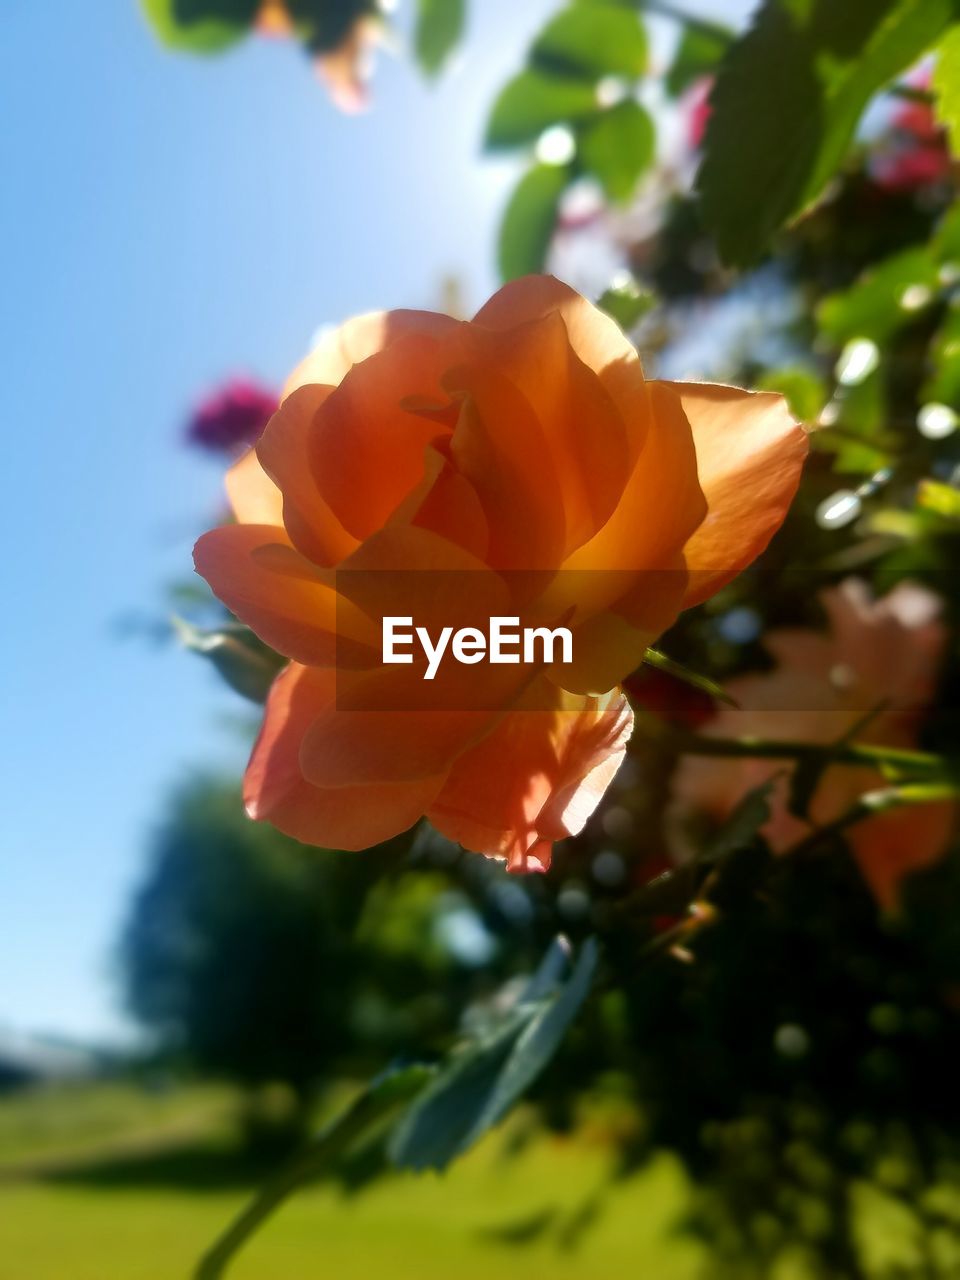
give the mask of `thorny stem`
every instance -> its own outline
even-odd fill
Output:
[[[194,1280],[221,1280],[234,1256],[268,1218],[300,1187],[325,1173],[356,1141],[393,1110],[408,1101],[421,1089],[430,1073],[426,1068],[411,1067],[373,1084],[296,1159],[273,1179],[267,1183],[202,1258],[194,1274]]]
[[[692,755],[737,758],[760,758],[804,762],[820,759],[826,764],[837,764],[878,769],[891,768],[917,776],[945,779],[950,773],[949,762],[939,755],[890,747],[850,743],[829,744],[762,739],[746,736],[735,739],[723,739],[668,729],[663,736],[678,752]]]
[[[786,850],[784,856],[792,858],[810,853],[826,838],[842,834],[850,827],[871,816],[908,806],[956,800],[960,793],[956,784],[938,783],[916,786],[907,785],[876,790],[866,793],[834,820],[818,827]]]

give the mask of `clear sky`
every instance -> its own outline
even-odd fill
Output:
[[[296,46],[258,41],[209,62],[167,53],[155,44],[133,0],[4,0],[0,60],[2,194],[0,204],[4,587],[7,614],[0,638],[3,809],[0,848],[0,1025],[104,1037],[121,1030],[110,956],[131,889],[142,872],[146,843],[167,789],[195,769],[241,765],[238,741],[223,725],[245,707],[193,656],[121,635],[122,618],[162,610],[162,585],[189,573],[191,543],[218,509],[221,472],[179,445],[178,432],[193,398],[228,373],[247,370],[277,383],[303,353],[316,326],[374,307],[436,305],[443,275],[460,276],[468,305],[479,304],[494,286],[494,229],[516,167],[479,156],[485,110],[554,0],[473,0],[470,35],[458,67],[436,87],[425,86],[410,63],[381,57],[371,114],[347,119],[333,111]]]

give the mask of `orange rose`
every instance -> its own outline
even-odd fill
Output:
[[[830,625],[828,635],[800,629],[771,631],[764,642],[778,664],[773,671],[728,681],[726,688],[743,710],[724,708],[704,731],[718,737],[746,736],[816,743],[838,742],[855,724],[870,716],[856,740],[869,744],[907,749],[915,747],[920,720],[932,697],[947,638],[936,597],[922,587],[903,582],[882,599],[874,600],[863,582],[851,578],[820,596]],[[941,802],[879,814],[852,826],[848,838],[862,874],[882,908],[894,909],[903,876],[934,861],[944,852],[957,818],[954,805]],[[782,766],[768,760],[688,759],[680,765],[674,786],[678,800],[723,817],[729,813],[743,794],[779,771]],[[865,792],[885,786],[884,777],[876,770],[838,766],[828,769],[815,792],[811,808],[811,821],[819,826],[837,819]],[[811,825],[789,814],[785,782],[776,788],[771,819],[763,831],[776,853],[811,833]]]
[[[277,677],[245,779],[247,811],[308,843],[359,849],[395,835],[425,814],[441,833],[476,851],[506,858],[511,870],[546,869],[552,842],[582,829],[622,760],[633,717],[617,685],[682,609],[709,596],[757,556],[780,525],[797,485],[808,442],[778,396],[719,386],[646,381],[635,350],[611,320],[552,277],[531,277],[505,286],[469,323],[422,311],[380,313],[353,319],[321,344],[296,371],[257,448],[230,470],[227,486],[238,523],[212,530],[196,545],[196,567],[231,610],[292,663]],[[574,661],[562,666],[450,666],[428,685],[416,667],[384,667],[377,644],[379,618],[391,612],[442,622],[506,613],[571,629]]]

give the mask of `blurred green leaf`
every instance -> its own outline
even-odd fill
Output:
[[[946,125],[953,155],[960,154],[960,27],[953,27],[938,46],[932,86],[936,96],[936,109],[938,118]]]
[[[918,506],[950,520],[960,520],[960,491],[952,486],[929,479],[920,484],[917,495]]]
[[[624,331],[628,331],[636,325],[640,319],[656,306],[658,301],[657,296],[652,290],[640,285],[631,275],[629,279],[611,284],[603,293],[597,301],[598,307],[612,317]]]
[[[932,340],[928,354],[930,373],[921,390],[920,397],[923,402],[935,402],[948,405],[960,411],[960,310],[952,309],[947,312],[944,322]]]
[[[809,423],[816,421],[828,397],[823,379],[812,369],[801,366],[789,366],[767,371],[756,382],[758,389],[777,392],[785,396],[791,412],[800,422]]]
[[[647,111],[636,101],[626,100],[603,112],[593,121],[587,123],[579,133],[578,152],[581,162],[600,182],[610,201],[620,202],[628,200],[634,192],[639,178],[653,160],[656,141],[655,127]]]
[[[253,25],[260,7],[260,0],[142,0],[143,11],[158,37],[168,47],[200,54],[212,54],[227,49],[245,36]]]
[[[543,270],[551,238],[555,229],[560,199],[570,180],[570,171],[565,167],[540,164],[529,169],[515,189],[505,210],[500,230],[498,259],[501,276],[505,281]]]
[[[414,35],[414,50],[419,65],[430,77],[438,74],[462,38],[466,20],[466,0],[418,0],[416,23]]]
[[[931,252],[938,264],[960,270],[960,202],[954,202],[944,214],[931,241]]]
[[[816,432],[812,438],[816,447],[835,454],[834,471],[843,474],[861,474],[873,472],[891,463],[899,443],[898,435],[888,428],[886,384],[883,368],[881,364],[860,381],[841,387],[838,393],[836,424]]]
[[[531,50],[531,58],[549,69],[588,73],[595,79],[610,75],[620,75],[632,78],[640,77],[646,69],[648,53],[645,28],[636,11],[611,3],[572,4],[555,15],[540,32]]]
[[[702,25],[685,27],[672,65],[665,81],[668,93],[675,97],[679,96],[697,80],[714,72],[732,42],[733,34],[720,26],[710,29]]]
[[[702,852],[698,859],[701,865],[715,865],[734,853],[751,844],[762,826],[771,819],[771,802],[776,779],[770,779],[752,789],[745,794]]]
[[[174,614],[171,620],[178,639],[184,647],[209,659],[225,682],[238,693],[257,703],[264,703],[274,678],[287,660],[263,644],[249,629],[239,624],[230,624],[216,630],[202,630]]]
[[[598,957],[597,942],[591,938],[584,942],[569,980],[558,985],[553,974],[553,963],[542,969],[516,1007],[492,1033],[454,1054],[449,1064],[415,1102],[395,1130],[390,1145],[391,1158],[400,1168],[443,1168],[498,1123],[553,1057],[590,991]]]
[[[584,119],[594,114],[598,106],[595,86],[591,81],[573,77],[554,75],[535,70],[525,70],[510,80],[500,93],[493,107],[486,135],[486,145],[491,148],[512,147],[535,141],[545,128],[558,123],[568,123]]]
[[[881,346],[902,326],[911,321],[937,298],[939,291],[937,268],[926,246],[917,246],[903,251],[879,263],[847,290],[829,296],[819,306],[816,318],[822,331],[837,344],[856,338],[867,338]]]
[[[705,222],[715,236],[723,258],[732,265],[745,266],[759,260],[773,233],[789,218],[805,209],[821,192],[842,161],[862,113],[870,98],[930,47],[957,15],[957,0],[846,0],[841,4],[811,4],[806,0],[766,0],[750,30],[732,45],[721,66],[711,98],[712,111],[706,132],[703,163],[698,180]]]

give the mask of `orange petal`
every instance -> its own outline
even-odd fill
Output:
[[[275,483],[265,474],[257,456],[256,450],[251,448],[226,472],[225,483],[228,499],[236,520],[241,523],[283,527],[282,496]]]
[[[566,554],[594,535],[612,514],[641,446],[648,426],[647,399],[641,394],[627,422],[597,374],[575,354],[559,310],[510,330],[492,332],[478,339],[478,356],[516,387],[534,411],[559,484],[554,500],[562,503],[566,517]]]
[[[567,559],[541,601],[543,611],[560,618],[573,609],[574,652],[579,674],[570,671],[570,684],[559,669],[556,678],[575,691],[606,689],[628,674],[637,664],[617,668],[614,663],[630,659],[623,642],[628,640],[630,651],[639,650],[674,622],[688,584],[683,557],[683,546],[702,520],[706,506],[698,481],[692,433],[677,396],[660,384],[649,383],[649,428],[646,441],[613,515],[598,533]],[[584,626],[606,610],[613,610],[642,634],[631,640],[619,621]]]
[[[612,319],[568,286],[551,276],[537,275],[524,277],[506,284],[476,314],[475,323],[497,330],[508,330],[557,311],[564,320],[573,349],[588,368],[595,370],[616,404],[625,412],[643,384],[642,366],[635,348]]]
[[[849,841],[861,873],[881,908],[888,911],[895,911],[899,903],[902,882],[910,874],[936,862],[944,855],[957,830],[957,807],[949,802],[936,802],[878,815],[852,827],[849,836]]]
[[[489,529],[488,563],[496,569],[551,569],[560,562],[566,539],[565,516],[560,497],[561,485],[545,433],[532,406],[516,386],[493,365],[476,363],[453,370],[445,380],[448,390],[464,397],[461,412],[449,447],[454,466],[471,484],[485,513]]]
[[[318,408],[310,440],[311,469],[319,491],[345,529],[360,541],[382,527],[424,476],[424,449],[437,438],[449,435],[449,429],[407,407],[407,400],[447,401],[439,379],[458,357],[457,341],[445,343],[425,333],[402,336],[352,370]]]
[[[413,664],[380,666],[365,672],[340,671],[334,702],[306,735],[302,757],[303,772],[313,784],[328,787],[380,781],[399,781],[432,774],[447,767],[456,755],[489,730],[502,711],[516,699],[535,674],[523,664],[471,666],[459,663],[448,652],[432,680],[424,680],[425,660],[418,645],[412,648]],[[413,626],[425,626],[435,640],[441,627],[475,626],[486,630],[490,616],[509,613],[509,594],[503,580],[479,560],[430,531],[414,526],[390,526],[371,536],[335,573],[338,596],[364,612],[379,627],[383,616],[410,616]]]
[[[688,579],[679,562],[675,568],[632,575],[633,585],[617,602],[614,608],[597,613],[573,628],[573,662],[551,666],[546,673],[560,687],[573,693],[599,694],[616,685],[640,665],[646,651],[674,622],[681,608]],[[583,595],[589,595],[596,575],[590,575],[591,582],[585,584]],[[574,578],[587,576],[579,573]]]
[[[683,548],[704,517],[706,505],[697,474],[693,435],[677,395],[662,384],[650,382],[643,393],[649,419],[645,442],[615,511],[600,531],[568,558],[541,601],[540,608],[560,618],[572,609],[574,663],[552,668],[549,676],[561,687],[576,693],[599,693],[612,687],[638,666],[647,647],[676,620],[688,588],[688,576],[683,557]]]
[[[280,653],[311,665],[333,665],[337,660],[337,599],[332,582],[322,582],[311,565],[289,545],[282,530],[267,526],[246,524],[221,526],[203,535],[195,545],[194,558],[196,569],[226,606],[265,642]],[[286,563],[283,569],[277,567],[281,557],[258,554],[278,547]]]
[[[553,695],[553,710],[516,710],[507,714],[492,732],[456,760],[443,788],[427,815],[438,831],[477,853],[505,857],[511,870],[544,870],[549,866],[551,842],[579,832],[595,809],[621,763],[632,727],[632,711],[618,689],[599,699]]]
[[[567,559],[563,567],[568,571],[616,571],[665,570],[677,563],[678,554],[701,523],[706,512],[706,502],[699,482],[694,437],[679,397],[663,383],[647,383],[649,427],[644,444],[614,514],[599,532]],[[602,582],[597,586],[603,597],[610,595]]]
[[[791,419],[785,400],[779,395],[711,384],[666,383],[680,398],[695,437],[700,482],[709,507],[707,518],[688,542],[686,559],[693,576],[684,607],[703,602],[760,555],[782,523],[799,484],[802,467],[808,452],[808,434]]]
[[[405,674],[410,668],[398,668],[402,674],[381,671],[352,679],[342,670],[337,673],[335,698],[304,734],[299,765],[308,782],[326,788],[405,783],[445,774],[456,757],[490,731],[499,714],[497,710],[451,710],[433,707],[418,707],[413,701],[413,678]],[[336,702],[360,703],[360,709],[340,709]],[[379,699],[387,704],[383,710],[371,709]]]
[[[444,777],[424,778],[411,783],[341,788],[326,790],[312,786],[304,778],[299,767],[300,742],[312,723],[328,709],[334,697],[335,673],[308,668],[292,663],[275,679],[267,701],[263,725],[244,778],[244,798],[250,818],[268,821],[285,833],[308,844],[354,850],[369,847],[403,832],[419,819],[438,792]]]
[[[424,461],[424,474],[420,483],[397,508],[390,520],[391,524],[409,524],[432,531],[482,561],[489,550],[489,527],[485,512],[471,483],[453,467],[447,455],[449,451],[438,443],[426,447]]]
[[[301,386],[311,384],[338,385],[353,366],[387,347],[399,337],[413,333],[424,334],[437,338],[449,337],[461,327],[461,323],[447,316],[431,312],[406,309],[371,312],[351,319],[326,333],[290,376],[284,388],[285,397]]]
[[[491,616],[509,612],[510,595],[504,580],[481,559],[432,530],[416,525],[392,524],[370,536],[336,571],[337,590],[378,622],[386,615],[412,615],[415,624],[430,628],[485,624]]]
[[[283,522],[294,545],[318,565],[329,566],[337,563],[357,548],[357,539],[348,534],[321,495],[315,482],[309,464],[311,435],[316,430],[317,412],[331,393],[332,387],[313,385],[300,388],[288,395],[267,425],[256,447],[256,454],[264,471],[282,493]]]

